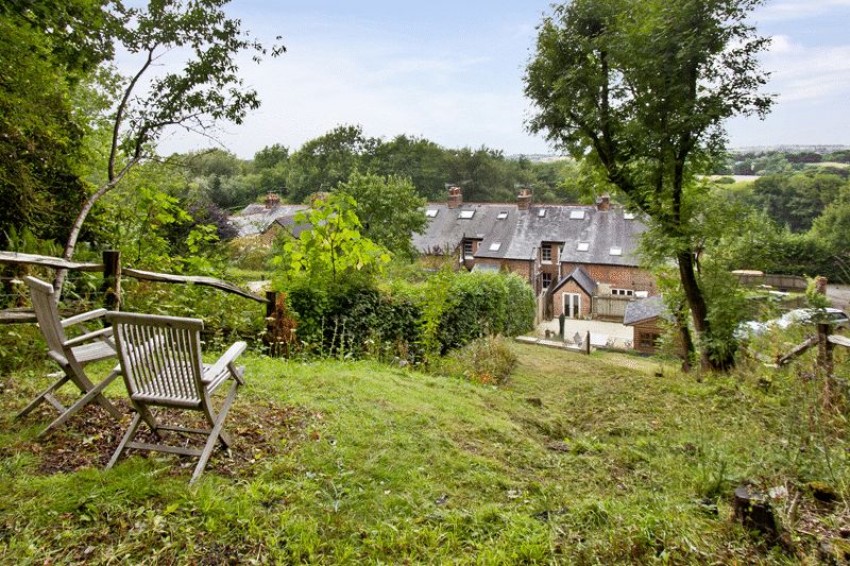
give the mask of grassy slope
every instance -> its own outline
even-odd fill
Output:
[[[171,458],[127,458],[109,473],[94,468],[68,474],[38,475],[38,454],[13,448],[35,432],[35,422],[13,423],[7,415],[25,399],[4,400],[0,460],[0,562],[152,560],[190,562],[209,561],[412,562],[598,562],[670,559],[677,561],[790,560],[777,549],[765,551],[730,521],[729,493],[738,480],[748,478],[768,487],[822,479],[843,490],[847,478],[843,461],[825,467],[814,435],[822,429],[803,422],[811,395],[793,374],[759,386],[730,378],[713,378],[701,384],[670,371],[656,377],[657,363],[611,354],[588,356],[518,345],[521,365],[509,384],[500,389],[368,363],[302,363],[249,358],[249,386],[238,399],[241,406],[272,402],[309,409],[305,433],[276,454],[257,454],[259,473],[231,479],[208,472],[197,489],[186,488],[187,474],[170,476]],[[832,439],[832,448],[844,455],[844,442]],[[842,521],[836,511],[823,520]]]

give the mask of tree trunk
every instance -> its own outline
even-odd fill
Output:
[[[706,370],[727,371],[735,364],[731,353],[721,354],[713,351],[710,345],[711,333],[711,327],[708,318],[708,310],[703,293],[699,286],[696,276],[693,255],[689,250],[677,253],[677,259],[682,285],[690,308],[699,346],[701,367]]]

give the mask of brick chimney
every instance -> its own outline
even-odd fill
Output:
[[[280,198],[277,194],[273,193],[267,193],[267,194],[264,200],[265,207],[268,209],[279,207],[280,203]]]
[[[532,202],[532,194],[531,190],[527,188],[523,188],[520,192],[517,197],[517,205],[519,210],[528,210]]]
[[[605,194],[596,199],[596,206],[598,211],[610,211],[610,199],[609,195]]]
[[[462,192],[460,187],[455,186],[450,186],[449,191],[447,205],[449,209],[453,209],[457,208],[461,205],[463,201],[462,196]]]

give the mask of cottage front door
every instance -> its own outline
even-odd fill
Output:
[[[563,293],[563,303],[565,316],[569,318],[579,318],[581,311],[581,295],[574,293]]]

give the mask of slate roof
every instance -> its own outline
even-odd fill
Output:
[[[305,205],[280,205],[269,207],[262,203],[255,203],[249,205],[244,209],[238,213],[231,216],[229,222],[237,229],[239,237],[255,235],[262,233],[273,223],[280,218],[292,218],[297,212],[309,208]]]
[[[627,304],[625,311],[623,325],[633,325],[640,322],[660,317],[668,317],[669,314],[661,296],[654,296],[646,298],[632,301]]]
[[[597,284],[582,267],[578,267],[560,281],[553,287],[552,292],[555,292],[564,285],[571,280],[575,281],[578,286],[582,289],[590,296],[595,296],[598,287]]]
[[[296,223],[294,215],[279,217],[271,225],[279,225],[288,231],[293,237],[298,238],[302,232],[312,229],[312,224],[308,223]]]
[[[414,236],[413,244],[421,253],[432,254],[439,250],[443,253],[454,251],[465,237],[481,240],[475,258],[531,260],[537,257],[539,247],[544,243],[564,244],[560,262],[633,266],[638,266],[637,247],[640,236],[647,228],[639,219],[629,217],[621,207],[612,206],[608,211],[599,211],[595,206],[569,205],[535,205],[520,211],[516,204],[478,204],[466,203],[455,209],[450,209],[443,203],[430,203],[425,210],[436,211],[436,216],[429,219],[425,232]],[[461,210],[475,211],[471,219],[459,218]],[[619,248],[622,255],[611,255],[611,248]],[[587,244],[587,249],[580,252],[580,243]],[[500,212],[507,214],[504,219],[497,219]]]
[[[436,215],[428,220],[428,225],[423,233],[413,235],[413,246],[422,253],[434,255],[453,252],[465,238],[481,240],[490,237],[494,239],[511,236],[513,222],[505,221],[516,215],[516,205],[503,205],[487,203],[465,203],[456,208],[450,208],[444,203],[432,203],[425,206],[425,211],[436,211]],[[485,247],[481,246],[476,257],[493,257],[484,254]],[[508,212],[508,219],[498,219],[499,212]],[[461,218],[461,212],[472,215],[471,218]]]

